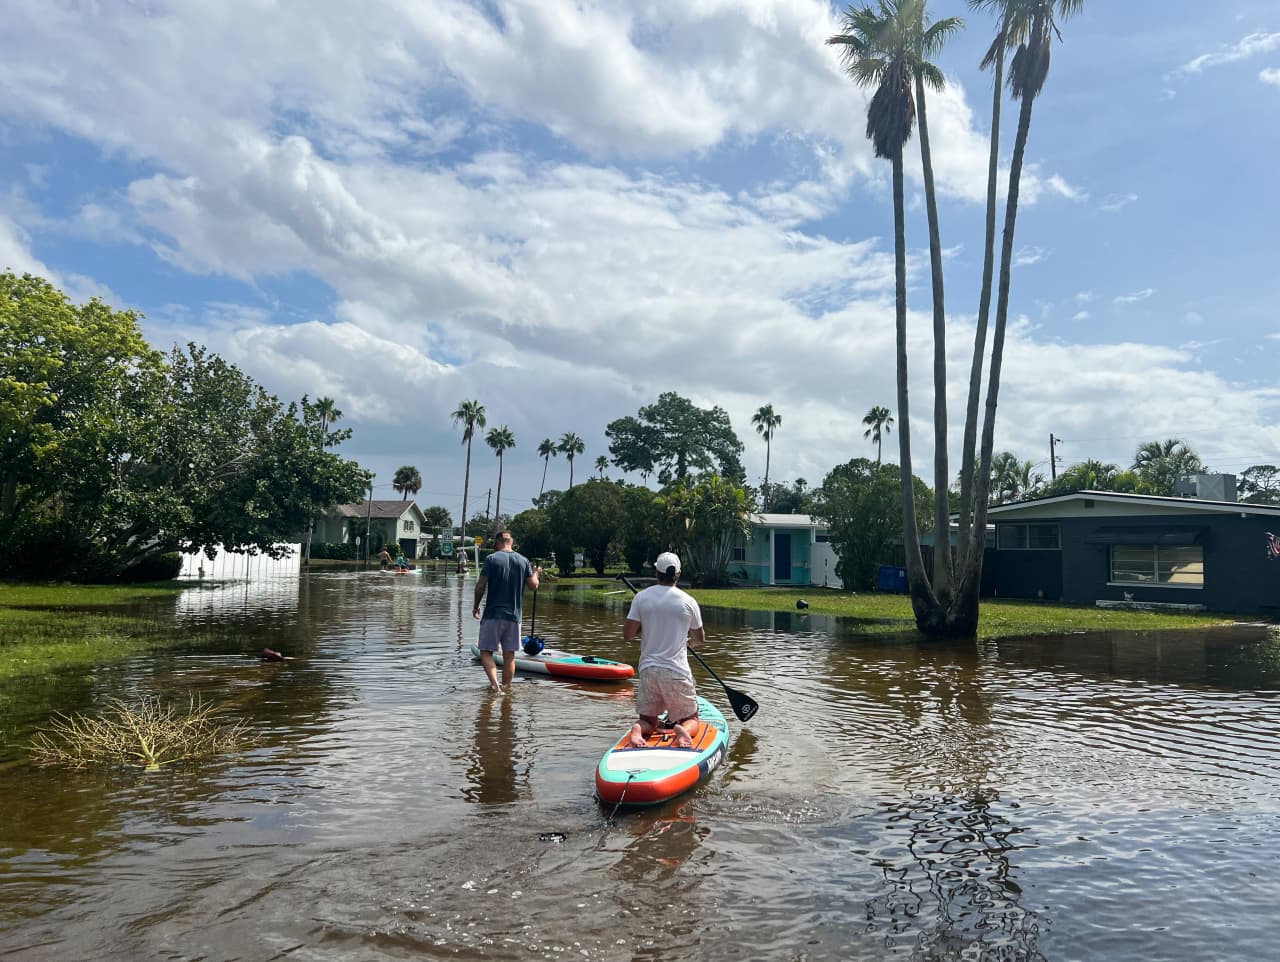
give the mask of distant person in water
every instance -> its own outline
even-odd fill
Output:
[[[481,621],[478,646],[481,652],[481,660],[493,691],[509,689],[514,677],[516,651],[520,641],[524,589],[538,590],[541,568],[532,566],[527,558],[515,551],[511,531],[501,531],[495,536],[492,553],[484,560],[474,591],[473,617]],[[500,648],[503,653],[503,678],[501,687],[498,682],[495,654]]]
[[[687,655],[687,648],[701,644],[705,636],[699,606],[693,598],[677,586],[681,569],[680,557],[671,552],[662,552],[655,561],[657,583],[637,593],[633,599],[624,627],[624,640],[630,642],[640,636],[641,644],[636,701],[638,720],[633,726],[629,741],[635,747],[644,747],[647,738],[658,726],[658,718],[664,710],[680,747],[692,747],[698,724],[698,709],[694,682]]]
[[[384,546],[379,555],[380,565],[384,568],[389,567],[393,562],[392,557]]]

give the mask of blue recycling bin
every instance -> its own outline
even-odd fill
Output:
[[[899,593],[907,593],[907,573],[905,567],[883,565],[878,567],[877,590]]]

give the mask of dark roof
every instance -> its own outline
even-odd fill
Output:
[[[1119,504],[1142,504],[1167,507],[1187,511],[1273,515],[1280,513],[1280,506],[1242,502],[1225,502],[1194,498],[1150,495],[1107,491],[1084,490],[1067,494],[1045,496],[993,506],[988,509],[988,518],[1007,513],[1016,513],[1018,509],[1036,505],[1044,505],[1082,500],[1104,501]]]
[[[420,511],[414,501],[395,499],[397,500],[382,500],[364,501],[336,506],[334,510],[337,516],[363,518],[368,517],[378,519],[398,519],[408,511],[412,509]]]

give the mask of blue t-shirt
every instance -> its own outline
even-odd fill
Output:
[[[533,575],[532,567],[527,558],[515,551],[495,551],[484,560],[482,574],[487,580],[485,603],[483,619],[499,619],[517,622],[522,621],[522,600],[526,580]]]

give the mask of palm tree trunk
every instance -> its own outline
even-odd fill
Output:
[[[973,599],[975,633],[977,625],[977,598],[981,577],[987,508],[990,486],[990,468],[994,442],[994,434],[1009,298],[1012,259],[1021,176],[1034,101],[1034,97],[1028,91],[1022,99],[1009,176],[998,288],[996,313],[979,466],[975,477],[976,487],[974,499],[974,537],[966,567],[965,590]],[[1042,28],[1038,18],[1035,28]]]
[[[892,159],[895,232],[896,317],[896,364],[897,400],[900,419],[899,441],[903,503],[903,538],[910,593],[918,622],[920,608],[916,597],[927,598],[932,594],[925,574],[915,511],[910,437],[906,318],[907,314],[905,220],[903,193],[903,162],[900,150]]]
[[[572,488],[573,484],[573,458],[571,454],[568,459],[570,468],[570,482],[569,487]]]
[[[460,524],[460,541],[463,547],[460,557],[460,568],[465,567],[465,544],[466,540],[465,529],[466,512],[469,493],[469,479],[471,452],[471,439],[468,437],[467,444],[466,465],[464,479],[464,492]]]
[[[549,455],[544,457],[544,471],[539,493],[539,498],[541,498],[545,488],[545,483],[547,471],[549,464]]]
[[[495,501],[495,506],[493,518],[496,519],[500,514],[500,505],[503,475],[503,456],[499,452],[499,464],[500,468]]]
[[[1003,42],[998,45],[994,64],[992,116],[988,176],[983,275],[972,362],[962,453],[958,557],[967,566],[970,550],[971,523],[973,518],[973,489],[981,383],[990,310],[995,246],[999,143],[1002,100],[1004,46]]]
[[[761,500],[767,500],[768,494],[768,482],[770,470],[771,454],[771,439],[766,436],[766,469],[764,481],[765,491],[765,499]],[[767,510],[767,502],[765,506]]]
[[[917,116],[929,235],[932,290],[934,357],[934,439],[935,527],[933,584],[934,592],[945,606],[953,588],[952,565],[949,528],[950,508],[948,494],[949,489],[946,352],[946,327],[944,285],[940,235],[927,117],[925,91],[921,75],[917,72],[915,78]]]
[[[876,436],[877,450],[877,465],[879,466],[882,462],[882,436],[878,431]]]

